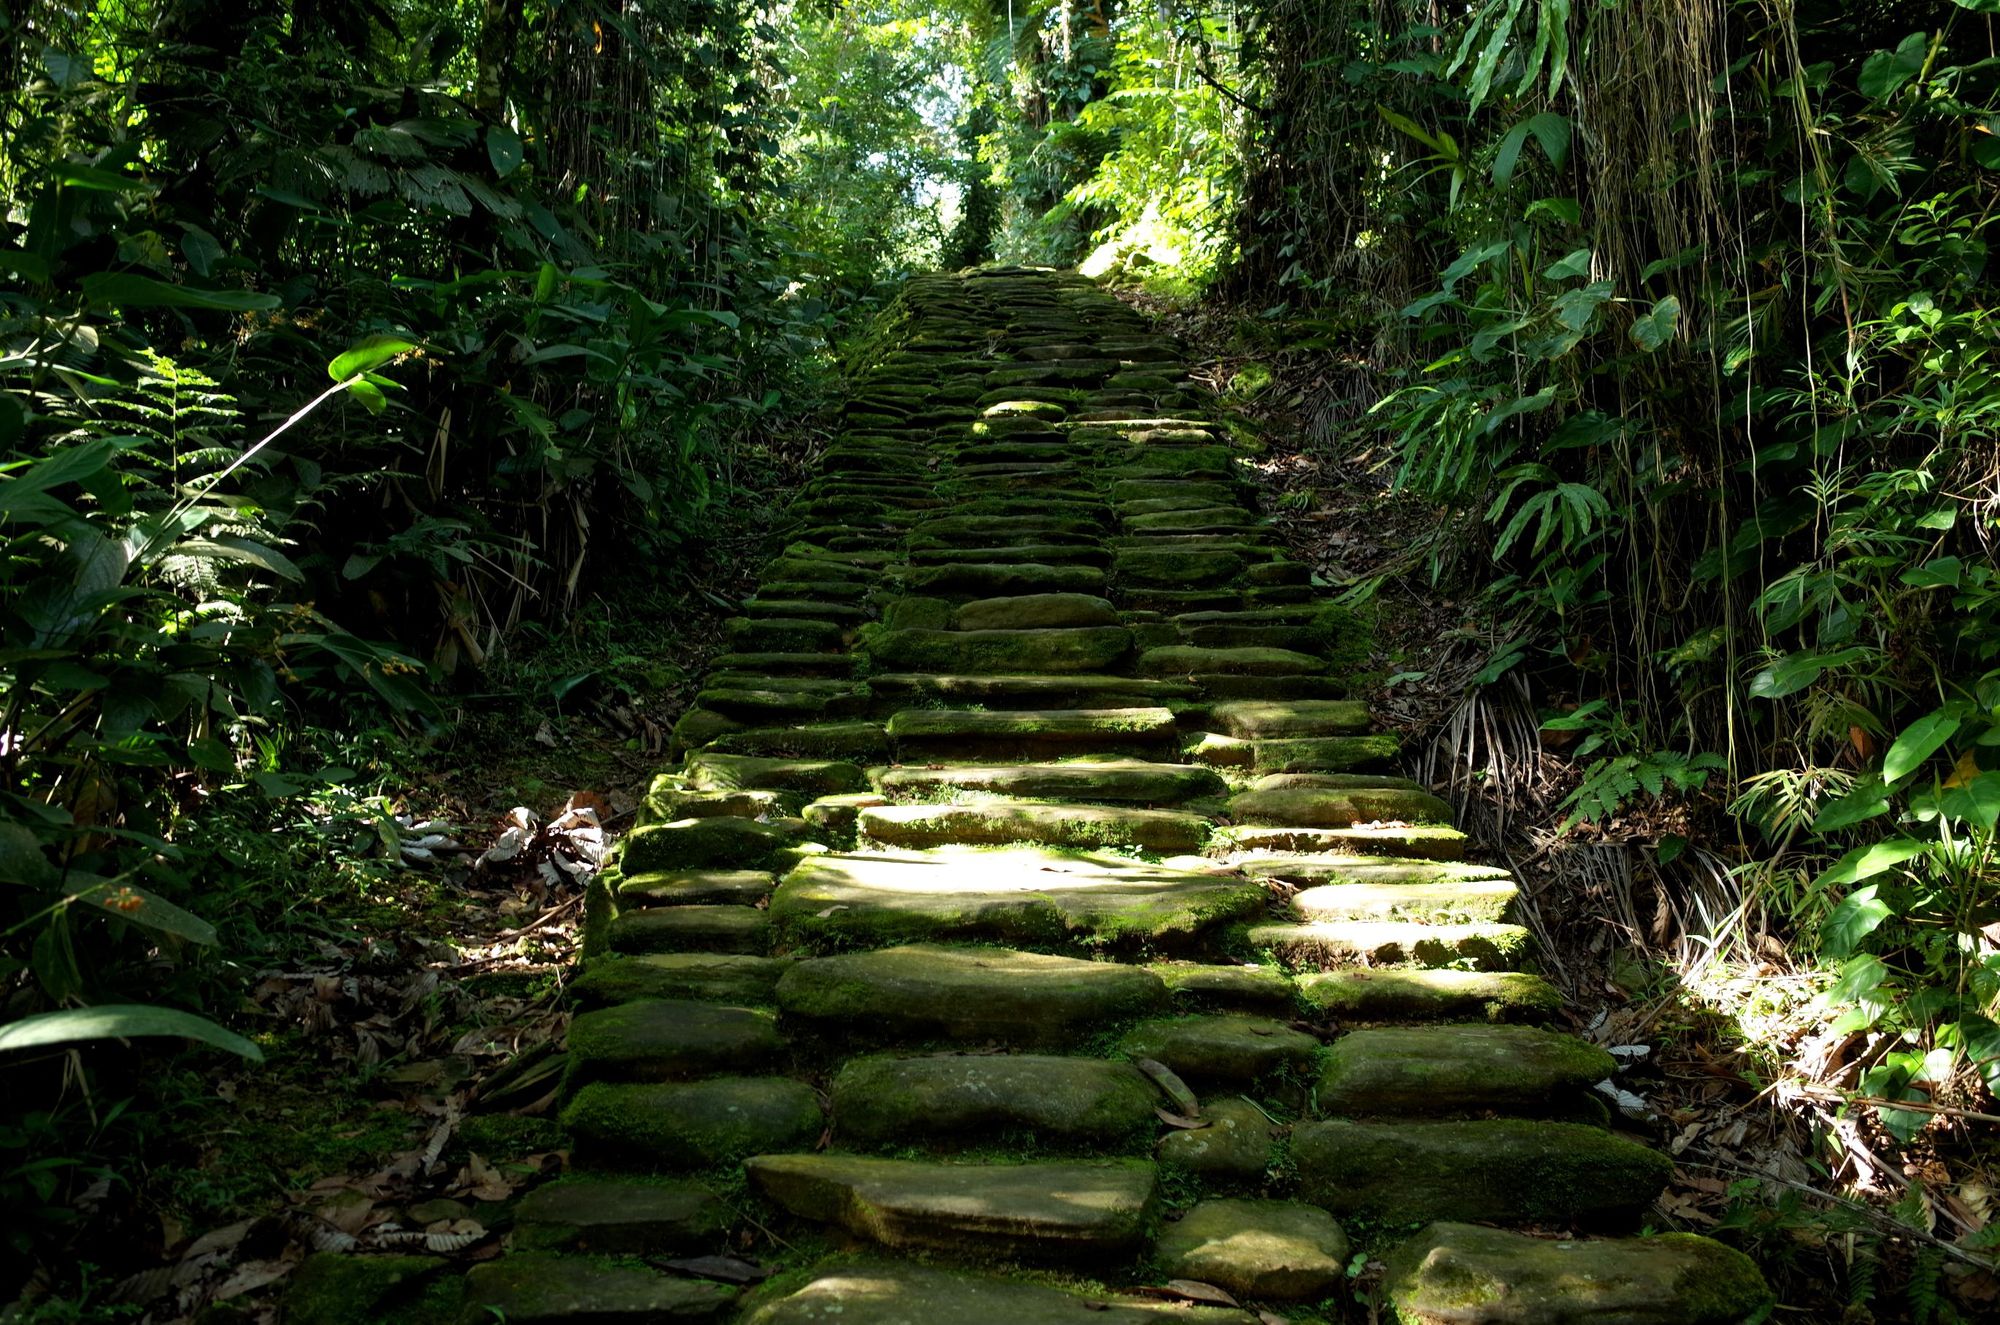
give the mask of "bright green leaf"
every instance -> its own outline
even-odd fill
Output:
[[[1905,729],[1885,755],[1882,774],[1889,783],[1894,783],[1913,771],[1948,741],[1961,725],[1961,718],[1941,710],[1928,714]]]
[[[127,1004],[68,1009],[34,1015],[0,1026],[0,1052],[60,1046],[99,1040],[156,1037],[185,1038],[221,1048],[253,1061],[263,1061],[263,1053],[253,1042],[195,1014],[163,1007]]]
[[[1855,883],[1883,872],[1926,851],[1927,844],[1904,836],[1888,839],[1849,851],[1815,880],[1814,889],[1831,888]]]
[[[118,307],[128,309],[174,307],[236,312],[264,311],[278,308],[283,303],[277,295],[239,290],[208,290],[172,284],[134,273],[101,272],[82,277],[81,286],[88,301],[96,307]]]
[[[522,141],[512,129],[502,125],[488,126],[485,135],[485,145],[495,176],[504,180],[522,165],[525,156]]]
[[[1821,929],[1821,946],[1828,956],[1835,959],[1843,959],[1853,954],[1863,940],[1884,922],[1891,914],[1891,908],[1877,896],[1879,886],[1870,884],[1856,890],[1841,901],[1828,916]]]
[[[338,382],[370,372],[400,355],[416,349],[414,342],[395,335],[381,334],[367,337],[330,362],[327,369],[330,378]]]

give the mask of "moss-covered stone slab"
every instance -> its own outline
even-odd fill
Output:
[[[888,670],[968,674],[1101,673],[1123,658],[1131,648],[1131,632],[1121,625],[1070,628],[957,630],[875,629],[864,632],[862,646],[878,666]]]
[[[1146,1021],[1133,1028],[1119,1043],[1119,1050],[1132,1059],[1150,1058],[1164,1064],[1192,1084],[1250,1085],[1288,1070],[1307,1071],[1322,1047],[1318,1038],[1293,1029],[1283,1020],[1239,1014],[1210,1014]]]
[[[1770,1303],[1771,1293],[1755,1263],[1742,1253],[1703,1236],[1677,1233],[1612,1240],[1552,1240],[1468,1224],[1436,1223],[1395,1249],[1387,1258],[1384,1285],[1398,1325],[1739,1325]]]
[[[1344,1282],[1349,1248],[1347,1237],[1329,1213],[1315,1206],[1287,1201],[1212,1199],[1199,1202],[1176,1221],[1165,1226],[1155,1244],[1154,1257],[1163,1274],[1213,1284],[1240,1297],[1263,1301],[1311,1301],[1324,1297]]]
[[[1008,563],[955,563],[916,568],[906,573],[905,588],[913,593],[990,597],[1052,592],[1101,593],[1107,582],[1105,571],[1095,566],[1079,564],[1051,564],[1023,561]]]
[[[829,1155],[758,1155],[745,1165],[753,1189],[793,1215],[835,1225],[856,1236],[896,1248],[922,1248],[1046,1262],[1129,1253],[1142,1242],[1157,1190],[1156,1167],[1146,1160],[1001,1164],[949,1163]]]
[[[727,622],[726,635],[731,650],[744,652],[839,651],[849,628],[837,622],[811,620],[795,617],[739,617]]]
[[[1606,1050],[1569,1035],[1516,1024],[1376,1028],[1351,1031],[1334,1042],[1321,1066],[1315,1098],[1324,1114],[1446,1116],[1484,1111],[1538,1115],[1567,1110],[1578,1094],[1614,1074],[1617,1065]]]
[[[1372,855],[1388,855],[1453,862],[1463,857],[1469,841],[1461,831],[1444,825],[1405,825],[1395,820],[1333,828],[1240,825],[1230,828],[1227,839],[1239,850],[1281,852],[1341,852]]]
[[[1354,965],[1448,967],[1487,971],[1511,970],[1525,958],[1532,938],[1522,926],[1494,923],[1439,925],[1383,921],[1321,921],[1293,925],[1271,924],[1251,926],[1246,935],[1247,946],[1256,951],[1267,951],[1289,967],[1311,969]]]
[[[771,1002],[778,979],[793,964],[791,959],[735,954],[695,953],[673,953],[623,956],[611,955],[591,960],[569,988],[572,996],[589,1006],[643,999],[688,999],[736,1004],[758,1004]]]
[[[1561,993],[1540,976],[1522,972],[1406,969],[1373,969],[1306,973],[1296,978],[1300,996],[1310,1005],[1346,1022],[1485,1021],[1503,1023],[1535,1023],[1549,1020],[1561,1010]]]
[[[802,961],[778,981],[777,996],[781,1011],[827,1033],[905,1042],[942,1038],[969,1044],[992,1042],[1023,1047],[1065,1047],[1103,1027],[1162,1010],[1167,992],[1157,976],[1140,967],[998,948],[912,945]]]
[[[1300,1124],[1293,1131],[1292,1152],[1302,1197],[1341,1218],[1362,1217],[1399,1225],[1445,1220],[1610,1228],[1630,1224],[1654,1201],[1672,1173],[1672,1160],[1662,1153],[1600,1129],[1577,1123],[1499,1119],[1495,1120],[1376,1123],[1337,1121]]]
[[[1031,849],[989,851],[946,848],[933,853],[826,854],[805,860],[784,879],[768,908],[784,945],[820,949],[884,946],[926,938],[1048,945],[1069,942],[1109,945],[1184,946],[1214,927],[1260,913],[1266,896],[1260,887],[1240,879],[1190,874],[1132,860],[1058,855]]]
[[[1239,676],[1270,677],[1319,674],[1327,665],[1319,658],[1292,650],[1268,648],[1201,648],[1184,644],[1147,650],[1137,661],[1138,673],[1148,676]]]
[[[666,784],[667,778],[658,779],[642,803],[638,816],[640,825],[724,815],[751,819],[785,813],[787,793],[759,790],[716,791],[712,792],[681,790]]]
[[[752,955],[767,955],[771,944],[771,930],[765,911],[746,905],[689,905],[628,910],[614,919],[608,932],[611,950],[626,954],[703,951]]]
[[[1209,1188],[1240,1189],[1261,1186],[1274,1159],[1275,1127],[1261,1110],[1245,1098],[1223,1097],[1204,1101],[1202,1117],[1205,1127],[1168,1130],[1158,1143],[1157,1155],[1162,1167],[1193,1176]]]
[[[521,1252],[473,1266],[466,1275],[467,1321],[504,1320],[509,1325],[662,1325],[666,1322],[721,1320],[727,1315],[738,1293],[733,1287],[699,1280],[673,1277],[629,1264],[536,1252]]]
[[[1510,881],[1513,876],[1504,868],[1459,862],[1440,862],[1388,856],[1336,855],[1295,855],[1251,856],[1237,861],[1237,868],[1249,877],[1274,879],[1303,887],[1334,884],[1407,885]]]
[[[578,1251],[615,1255],[694,1252],[716,1248],[731,1222],[728,1207],[705,1187],[684,1180],[575,1176],[543,1184],[529,1192],[517,1205],[512,1245],[519,1250]]]
[[[1249,753],[1248,761],[1237,759],[1231,762],[1248,764],[1257,774],[1336,772],[1380,766],[1396,760],[1400,747],[1395,737],[1384,732],[1370,735],[1248,741]],[[1217,749],[1238,748],[1217,742]]]
[[[1126,530],[1136,533],[1193,533],[1237,529],[1259,524],[1261,519],[1255,513],[1236,506],[1207,506],[1141,513],[1121,514],[1121,523]]]
[[[859,829],[867,838],[891,846],[925,848],[952,845],[1035,844],[1089,850],[1128,846],[1159,853],[1194,851],[1206,842],[1212,825],[1200,815],[1162,810],[1001,800],[972,803],[897,805],[862,810]]]
[[[1449,823],[1451,807],[1439,797],[1424,791],[1379,787],[1360,788],[1282,788],[1246,791],[1231,798],[1228,806],[1231,817],[1240,824],[1305,827],[1340,827],[1380,821],[1398,821],[1408,823]]]
[[[620,860],[625,873],[636,875],[688,869],[751,868],[768,863],[775,854],[791,844],[792,838],[783,830],[755,821],[727,815],[650,825],[635,830],[623,843]]]
[[[707,752],[765,757],[798,758],[873,763],[885,759],[891,747],[881,724],[857,721],[737,730],[720,734],[700,748]]]
[[[1121,625],[1117,609],[1107,600],[1099,596],[1075,593],[1042,593],[1036,594],[980,599],[957,608],[953,624],[962,631],[1097,627]]]
[[[1183,962],[1155,962],[1149,967],[1163,980],[1176,1007],[1249,1011],[1283,1014],[1292,1011],[1295,996],[1291,977],[1277,966]]]
[[[689,788],[705,791],[748,789],[776,790],[815,795],[865,790],[867,783],[863,770],[845,761],[766,758],[703,751],[687,758],[684,775]]]
[[[1219,586],[1231,582],[1241,574],[1246,564],[1245,559],[1234,552],[1214,550],[1135,549],[1119,552],[1113,560],[1112,574],[1122,584],[1154,588],[1189,588]]]
[[[285,1291],[283,1320],[289,1325],[348,1325],[369,1321],[406,1322],[410,1325],[443,1325],[454,1318],[456,1304],[443,1282],[449,1262],[434,1256],[360,1256],[335,1253],[321,1253],[307,1256],[292,1274]]]
[[[958,1147],[996,1136],[1027,1133],[1041,1146],[1097,1146],[1120,1150],[1155,1133],[1158,1095],[1152,1084],[1131,1064],[1099,1059],[1049,1056],[948,1054],[906,1058],[877,1055],[853,1060],[841,1069],[830,1086],[835,1135],[847,1145],[870,1147],[936,1144]]]
[[[891,716],[886,729],[898,748],[972,755],[998,752],[1028,757],[1064,751],[1159,747],[1173,740],[1177,731],[1173,711],[1161,706],[1126,708],[997,712],[978,710],[913,709]]]
[[[804,1287],[752,1308],[744,1325],[928,1325],[932,1322],[956,1322],[965,1325],[1252,1325],[1254,1318],[1248,1312],[1141,1300],[1127,1296],[1083,1295],[1038,1282],[947,1269],[910,1261],[844,1260],[815,1274]]]
[[[1305,921],[1375,920],[1432,923],[1503,922],[1511,919],[1520,888],[1509,879],[1438,883],[1381,884],[1361,883],[1324,885],[1303,890],[1290,899],[1294,912]]]
[[[1353,700],[1302,700],[1298,701],[1234,701],[1213,706],[1208,721],[1221,733],[1242,739],[1318,738],[1366,733],[1372,722],[1365,703]]]
[[[704,904],[753,905],[767,898],[776,885],[776,876],[764,871],[732,870],[684,870],[655,872],[622,878],[617,887],[617,895],[622,905],[632,907],[700,905]]]
[[[952,764],[887,769],[876,778],[880,789],[895,797],[933,797],[947,788],[1013,798],[1050,799],[1090,803],[1169,804],[1197,797],[1217,795],[1226,791],[1226,783],[1210,769],[1193,765],[1158,763],[1136,759],[1092,758],[1063,762],[992,765]]]
[[[1242,498],[1243,490],[1235,484],[1215,481],[1165,479],[1161,480],[1123,480],[1112,483],[1108,491],[1109,498],[1122,507],[1135,506],[1141,509],[1187,509],[1200,506],[1229,504]],[[1150,507],[1149,503],[1177,503],[1173,506]]]
[[[574,1139],[579,1158],[590,1163],[612,1163],[688,1172],[736,1163],[753,1154],[794,1149],[814,1144],[825,1127],[816,1092],[804,1082],[780,1077],[736,1077],[681,1083],[591,1083],[577,1092],[562,1112],[561,1123]]]
[[[756,1071],[781,1060],[786,1049],[772,1013],[690,1000],[633,1000],[575,1016],[568,1031],[569,1080],[574,1083],[596,1080],[676,1081],[733,1072]]]
[[[718,679],[697,694],[696,703],[700,708],[716,712],[744,724],[807,723],[825,716],[847,716],[844,699],[851,697],[858,700],[866,694],[862,687],[847,684],[842,690],[801,690],[778,684],[793,678],[768,677],[760,684],[723,683]]]
[[[963,705],[980,705],[989,709],[1015,711],[1063,708],[1117,708],[1154,706],[1196,694],[1195,688],[1187,683],[1144,678],[1072,675],[957,675],[885,673],[870,678],[876,695],[896,701],[929,701]]]

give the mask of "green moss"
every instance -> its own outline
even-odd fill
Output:
[[[353,1256],[320,1252],[307,1258],[292,1275],[285,1297],[285,1325],[352,1325],[364,1321],[392,1325],[445,1325],[457,1311],[459,1284],[446,1273],[449,1264],[440,1258],[417,1256]]]
[[[867,652],[875,666],[885,670],[956,673],[1098,673],[1110,669],[1131,650],[1131,633],[1121,625],[1064,629],[982,630],[958,631],[930,630],[895,630],[882,627],[864,627],[857,646]]]
[[[824,1123],[814,1092],[804,1083],[784,1078],[724,1078],[683,1084],[628,1084],[594,1083],[577,1092],[562,1114],[562,1125],[575,1137],[580,1151],[606,1158],[637,1162],[664,1169],[694,1170],[735,1163],[753,1154],[811,1146]]]

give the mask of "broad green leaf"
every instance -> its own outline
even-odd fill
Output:
[[[1888,793],[1880,781],[1871,777],[1866,783],[1824,806],[1819,812],[1812,825],[1813,832],[1824,834],[1850,827],[1888,812]]]
[[[488,126],[485,135],[485,146],[496,177],[505,179],[522,165],[525,156],[522,141],[512,129],[502,125]]]
[[[1928,844],[1906,837],[1888,839],[1849,851],[1817,878],[1814,885],[1816,889],[1843,886],[1872,877],[1925,852]]]
[[[0,1053],[75,1044],[97,1040],[160,1037],[190,1039],[232,1052],[252,1061],[263,1062],[263,1053],[253,1042],[202,1017],[179,1010],[148,1005],[125,1004],[61,1010],[31,1016],[0,1026]]]
[[[1877,897],[1878,886],[1872,884],[1857,889],[1836,905],[1823,924],[1821,931],[1821,945],[1827,956],[1836,959],[1843,959],[1853,954],[1864,940],[1890,916],[1891,908]]]
[[[1553,280],[1569,279],[1588,276],[1591,268],[1593,252],[1587,248],[1580,248],[1572,252],[1545,269],[1543,273],[1544,277]]]
[[[380,334],[364,338],[347,351],[330,361],[327,370],[331,380],[341,381],[368,373],[397,356],[416,349],[414,342],[396,335]]]
[[[0,482],[0,514],[11,514],[29,498],[42,495],[52,489],[91,478],[103,470],[116,452],[133,439],[101,437],[61,448],[20,468],[13,469],[4,482]]]
[[[1873,992],[1882,985],[1889,975],[1889,968],[1879,957],[1872,955],[1859,955],[1843,963],[1837,981],[1827,992],[1826,998],[1833,1003],[1853,1003]]]
[[[1928,45],[1928,35],[1922,31],[1908,34],[1894,51],[1876,50],[1864,60],[1857,84],[1863,95],[1875,100],[1887,98],[1923,71]]]
[[[88,302],[97,307],[146,308],[175,307],[237,312],[261,311],[279,308],[282,300],[276,295],[239,290],[207,290],[172,284],[139,274],[102,272],[82,277],[81,285]]]
[[[1630,330],[1630,339],[1642,350],[1649,353],[1657,350],[1672,338],[1680,313],[1680,304],[1676,296],[1669,295],[1656,302],[1648,312],[1636,318]]]
[[[1883,776],[1890,783],[1897,782],[1913,771],[1949,740],[1961,726],[1962,717],[1940,710],[1927,715],[1913,723],[1902,732],[1884,757]]]
[[[57,872],[44,853],[40,839],[25,824],[0,822],[0,884],[41,888],[53,886],[57,878]]]
[[[298,567],[282,554],[262,544],[240,536],[223,534],[211,540],[189,540],[174,548],[177,555],[239,562],[256,566],[284,579],[298,581],[304,578]]]
[[[64,890],[78,901],[132,923],[206,946],[216,944],[218,934],[210,923],[149,891],[131,884],[82,877],[71,879]]]
[[[1802,691],[1816,682],[1828,670],[1863,660],[1870,654],[1868,649],[1857,646],[1827,653],[1801,652],[1786,655],[1754,675],[1749,685],[1749,693],[1752,697],[1775,700]]]

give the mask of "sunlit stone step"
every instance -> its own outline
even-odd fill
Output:
[[[900,1147],[919,1144],[955,1149],[975,1146],[999,1137],[1030,1135],[1042,1146],[1095,1146],[1121,1152],[1150,1142],[1159,1128],[1155,1113],[1162,1097],[1150,1081],[1132,1064],[1098,1058],[995,1054],[935,1054],[915,1057],[873,1056],[850,1060],[833,1078],[830,1089],[836,1138],[845,1144],[866,1147]]]
[[[1455,828],[1439,825],[1412,825],[1390,820],[1336,828],[1239,825],[1228,830],[1227,840],[1235,850],[1289,853],[1312,852],[1348,852],[1361,855],[1388,855],[1440,861],[1457,861],[1467,850],[1467,837]]]
[[[1540,976],[1519,972],[1489,972],[1446,969],[1392,968],[1388,969],[1355,969],[1303,973],[1296,978],[1300,996],[1309,1004],[1344,1022],[1484,1021],[1499,1022],[1545,1022],[1558,1015],[1563,1001],[1559,992]]]
[[[1176,681],[1101,675],[965,675],[922,673],[886,673],[870,677],[869,686],[878,699],[896,703],[929,702],[1012,711],[1069,708],[1115,708],[1156,706],[1170,700],[1189,698],[1197,693],[1193,686]]]
[[[935,797],[945,790],[954,789],[1010,798],[1055,799],[1087,803],[1159,805],[1226,793],[1226,783],[1212,770],[1198,766],[1119,758],[1079,758],[1072,761],[992,765],[952,764],[919,767],[907,766],[879,770],[872,776],[879,789],[894,798]]]
[[[1325,885],[1303,890],[1291,898],[1293,911],[1305,921],[1343,921],[1348,920],[1413,921],[1430,924],[1498,922],[1509,920],[1521,890],[1510,880],[1437,883],[1382,884],[1357,883]]]
[[[1358,1029],[1334,1041],[1321,1065],[1315,1099],[1321,1112],[1329,1115],[1450,1116],[1486,1111],[1537,1116],[1574,1112],[1583,1093],[1615,1073],[1616,1062],[1606,1050],[1569,1035],[1516,1024]]]
[[[1391,966],[1406,964],[1425,967],[1468,966],[1487,971],[1512,969],[1525,956],[1531,937],[1523,927],[1506,924],[1426,924],[1386,921],[1320,921],[1307,923],[1254,925],[1248,930],[1244,941],[1253,950],[1266,951],[1294,968],[1321,969],[1354,965]]]
[[[1206,841],[1212,825],[1201,815],[1171,811],[1011,800],[985,800],[966,804],[893,805],[862,810],[859,823],[861,834],[870,840],[892,846],[924,848],[952,845],[985,845],[1032,844],[1090,850],[1130,846],[1158,853],[1197,851]]]
[[[1044,1262],[1070,1261],[1131,1253],[1141,1244],[1158,1188],[1154,1165],[1142,1159],[1068,1163],[972,1164],[883,1159],[827,1154],[780,1154],[755,1156],[745,1166],[753,1190],[794,1215],[829,1224],[888,1247],[939,1250]]]
[[[1065,751],[1163,748],[1177,739],[1174,712],[1162,706],[1129,708],[1012,711],[913,709],[894,714],[887,723],[887,733],[898,749],[975,758],[982,754],[1016,754],[1027,756]]]
[[[912,1261],[842,1260],[814,1274],[802,1288],[752,1310],[744,1325],[929,1325],[930,1321],[960,1325],[1254,1325],[1256,1318],[1246,1311],[1147,1300],[1127,1295],[1073,1293],[1044,1282],[1000,1277],[993,1274],[955,1271]]]

